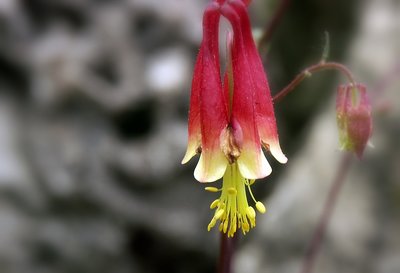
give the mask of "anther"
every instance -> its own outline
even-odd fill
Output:
[[[249,230],[249,224],[245,222],[242,224],[242,229],[244,232],[248,232]]]
[[[214,218],[213,217],[209,224],[207,228],[209,232],[213,227],[214,227],[216,223],[216,219]]]
[[[225,211],[223,209],[219,209],[221,210],[216,211],[214,218],[218,220],[219,219],[220,219],[222,215],[223,215]]]
[[[211,192],[217,192],[221,190],[215,187],[205,187],[205,190]]]
[[[266,209],[264,205],[259,200],[255,205],[258,211],[263,214],[266,212]]]
[[[229,221],[228,223],[228,221],[224,221],[223,226],[223,232],[226,233],[228,226]]]
[[[214,200],[210,205],[210,209],[214,209],[215,208],[220,204],[220,200],[218,199]]]
[[[248,207],[247,208],[246,213],[249,218],[251,219],[255,219],[256,215],[256,213],[254,209],[252,209],[254,208],[250,206]]]
[[[234,195],[238,194],[237,193],[237,192],[236,188],[233,187],[229,187],[231,188],[227,188],[229,189],[227,190],[229,194]]]

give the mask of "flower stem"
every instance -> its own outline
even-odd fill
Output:
[[[229,273],[231,272],[231,268],[232,258],[234,253],[236,241],[238,235],[235,234],[233,237],[228,237],[226,233],[221,232],[220,243],[220,254],[217,271],[219,273]]]
[[[258,47],[262,53],[265,53],[266,49],[265,51],[266,46],[272,38],[273,34],[284,16],[289,7],[291,1],[289,0],[281,0],[279,5],[274,14],[272,18],[266,26],[265,25],[264,31],[258,43]]]
[[[355,81],[353,76],[351,72],[347,67],[342,64],[334,62],[321,62],[311,66],[305,69],[299,74],[284,88],[273,97],[274,102],[278,102],[291,92],[296,87],[306,78],[311,76],[313,72],[318,72],[324,70],[330,69],[337,70],[344,74],[353,85],[355,85]]]
[[[323,210],[318,223],[313,233],[312,239],[306,253],[300,273],[311,273],[317,256],[319,252],[322,241],[324,236],[335,205],[337,200],[338,195],[344,183],[346,175],[349,169],[352,158],[352,153],[346,153],[341,160],[336,173],[335,177],[333,181],[326,201]]]

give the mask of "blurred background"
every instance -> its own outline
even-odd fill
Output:
[[[196,273],[215,272],[219,248],[217,230],[207,232],[206,227],[212,215],[208,207],[215,196],[206,192],[192,176],[197,159],[184,166],[180,164],[187,142],[187,117],[192,70],[202,35],[201,20],[206,0],[0,0],[0,272],[9,273],[175,272]],[[315,272],[367,272],[400,273],[400,79],[400,0],[361,0],[347,1],[304,0],[292,1],[271,39],[264,57],[272,92],[277,93],[302,69],[320,60],[324,44],[324,31],[329,31],[331,40],[330,60],[342,62],[351,68],[357,80],[368,85],[375,106],[373,148],[367,148],[363,161],[354,160],[318,257]],[[255,195],[269,207],[268,213],[257,218],[257,227],[239,240],[233,272],[299,272],[303,257],[342,154],[338,149],[334,103],[336,86],[346,81],[338,72],[320,72],[304,82],[296,91],[275,105],[282,147],[290,162],[280,166],[269,156],[274,171],[271,176],[254,184]],[[254,28],[262,32],[281,2],[277,0],[253,0],[250,11]]]

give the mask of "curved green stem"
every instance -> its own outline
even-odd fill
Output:
[[[351,72],[347,67],[342,64],[334,62],[321,62],[311,66],[305,69],[299,74],[284,88],[273,97],[273,101],[276,102],[280,101],[282,99],[297,87],[305,78],[310,77],[313,73],[328,69],[337,70],[344,74],[353,85],[357,84],[356,83],[353,76]]]

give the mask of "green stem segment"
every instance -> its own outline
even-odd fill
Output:
[[[297,87],[305,78],[310,77],[312,73],[330,69],[333,70],[337,70],[344,74],[350,82],[355,86],[356,83],[353,76],[351,72],[347,67],[342,64],[334,62],[321,62],[311,66],[305,69],[299,74],[283,89],[279,92],[273,97],[273,101],[276,102],[280,101],[282,99]]]
[[[261,55],[265,55],[267,51],[267,46],[276,30],[282,20],[288,9],[291,3],[291,0],[281,0],[272,18],[268,23],[264,29],[264,31],[259,41],[258,46],[259,50],[261,53]]]
[[[303,262],[301,273],[311,273],[321,246],[326,230],[338,197],[340,191],[345,181],[345,178],[348,172],[352,158],[352,153],[345,153],[341,161],[332,184],[320,218],[316,228],[314,230],[311,242],[307,250],[306,255]]]

